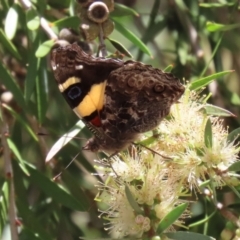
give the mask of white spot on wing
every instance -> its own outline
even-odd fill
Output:
[[[83,69],[83,65],[79,65],[75,66],[76,71],[77,70],[79,70]]]

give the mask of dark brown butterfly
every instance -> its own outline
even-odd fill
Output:
[[[170,73],[166,73],[149,65],[134,61],[124,61],[116,59],[95,57],[86,53],[75,43],[62,46],[57,43],[51,52],[51,66],[60,91],[63,95],[70,106],[74,111],[85,123],[88,128],[94,133],[94,137],[88,140],[87,144],[83,149],[94,151],[105,151],[109,153],[117,152],[124,149],[135,140],[137,139],[140,134],[156,128],[164,117],[169,114],[170,108],[173,103],[177,102],[184,92],[184,87],[177,78]]]

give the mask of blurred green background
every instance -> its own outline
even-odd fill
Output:
[[[44,23],[57,35],[63,27],[70,27],[78,31],[80,22],[77,16],[77,3],[73,0],[42,0],[22,1],[0,0],[0,78],[1,112],[0,125],[1,131],[0,166],[0,234],[3,240],[11,239],[10,230],[14,233],[12,239],[65,239],[77,239],[81,236],[91,238],[110,237],[104,229],[104,220],[98,218],[98,207],[94,200],[97,190],[94,186],[99,179],[90,173],[95,172],[93,160],[102,156],[82,151],[81,147],[91,135],[87,129],[83,129],[79,135],[80,139],[73,140],[62,149],[49,164],[45,164],[46,155],[55,142],[75,125],[78,120],[59,92],[50,68],[48,52],[51,42],[46,42],[51,38],[45,28]],[[111,13],[111,19],[118,25],[109,38],[119,41],[130,52],[134,59],[161,69],[173,64],[172,72],[185,83],[220,71],[235,70],[223,78],[217,79],[204,90],[203,94],[211,94],[210,103],[226,109],[237,117],[225,118],[224,122],[230,131],[239,127],[240,123],[240,7],[239,1],[155,0],[117,1],[131,8],[135,11],[125,10],[120,5],[116,5],[116,10]],[[222,231],[228,228],[228,222],[217,215],[209,224],[207,233],[219,240]],[[203,218],[206,210],[200,197],[197,214],[189,223]],[[79,156],[55,182],[51,181],[53,177],[60,173],[79,152]],[[220,198],[225,205],[232,196],[221,193]],[[107,41],[105,41],[110,55],[117,50]],[[204,226],[200,225],[191,231],[202,233]],[[139,41],[145,44],[151,54],[144,52]],[[93,49],[97,49],[97,43],[92,42]],[[48,134],[40,137],[39,132]],[[13,226],[17,223],[18,232]],[[7,212],[10,208],[10,218]]]

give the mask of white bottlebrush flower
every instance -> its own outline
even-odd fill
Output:
[[[101,191],[100,200],[106,204],[109,207],[101,213],[109,221],[107,229],[112,233],[112,236],[120,238],[128,235],[136,237],[140,237],[149,232],[154,232],[157,225],[163,217],[176,207],[181,201],[178,200],[179,194],[182,190],[176,190],[176,184],[171,186],[170,186],[166,180],[166,175],[168,171],[167,167],[164,163],[164,161],[144,150],[141,154],[136,156],[133,158],[127,154],[121,157],[115,156],[112,160],[112,168],[114,169],[110,175],[114,173],[117,175],[104,185],[101,186]],[[155,208],[156,204],[165,209],[160,214],[159,207]],[[128,188],[130,193],[130,198],[125,189]],[[137,209],[134,208],[134,204],[138,205]],[[150,216],[154,216],[154,220]],[[124,164],[121,160],[124,159]]]
[[[106,203],[109,207],[106,211],[101,211],[104,216],[109,222],[109,227],[105,228],[110,231],[114,237],[120,238],[129,235],[137,237],[141,237],[144,232],[149,231],[150,227],[150,220],[149,218],[135,212],[129,202],[125,192],[125,187],[123,183],[122,184],[118,183],[115,187],[111,186],[105,186],[105,191],[101,194],[100,199],[101,197],[102,202]],[[108,185],[112,185],[111,183]]]
[[[227,169],[238,159],[237,155],[239,150],[237,146],[227,140],[228,132],[223,126],[222,121],[217,117],[207,115],[204,110],[205,106],[205,99],[201,99],[193,92],[191,92],[187,89],[180,102],[172,107],[170,117],[162,121],[158,128],[159,135],[153,143],[149,146],[153,151],[148,150],[143,147],[140,152],[122,153],[111,158],[111,167],[105,168],[105,174],[111,178],[100,187],[101,193],[99,199],[108,206],[106,210],[101,211],[103,216],[109,221],[107,229],[116,237],[133,236],[137,237],[146,236],[154,236],[161,220],[182,202],[179,198],[185,196],[193,191],[200,191],[200,184],[207,180],[211,180],[212,186],[219,187],[227,184],[234,186],[240,182],[237,180],[238,174],[232,175]],[[181,219],[176,220],[171,224],[176,224],[182,226],[182,219],[189,216],[186,210]],[[210,123],[211,129],[208,137],[206,125]],[[174,226],[170,225],[167,229],[172,230]]]
[[[204,99],[199,99],[197,95],[194,92],[186,91],[180,103],[173,106],[171,112],[171,120],[164,120],[159,127],[160,136],[154,151],[158,150],[162,154],[172,158],[172,161],[169,161],[168,166],[172,169],[168,173],[168,181],[175,182],[179,182],[191,190],[194,188],[198,188],[199,182],[210,179],[215,182],[215,186],[221,186],[225,183],[224,179],[226,174],[222,175],[234,162],[238,160],[238,156],[239,149],[232,143],[227,141],[228,131],[224,128],[222,120],[217,117],[209,116],[204,112],[204,108],[206,105]],[[212,145],[210,146],[206,145],[205,133],[206,123],[210,119],[212,132],[211,141]]]

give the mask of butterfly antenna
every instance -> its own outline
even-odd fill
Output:
[[[79,156],[80,152],[70,161],[70,162],[64,169],[63,171],[62,171],[53,178],[53,181],[57,181],[55,180],[60,177],[65,170],[70,166],[75,159]]]
[[[165,156],[150,148],[140,143],[136,143],[132,142],[132,144],[136,146],[140,146],[157,155],[162,156],[160,157],[164,158],[168,160],[172,160],[172,158]]]

